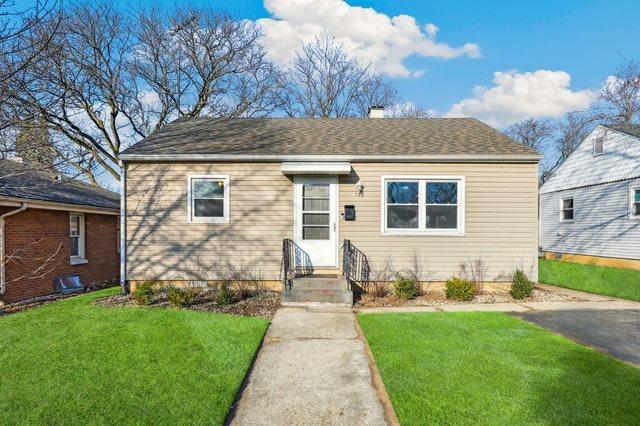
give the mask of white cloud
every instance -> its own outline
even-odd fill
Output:
[[[434,41],[438,27],[430,23],[426,24],[423,31],[414,17],[407,15],[390,16],[377,12],[371,8],[351,6],[342,0],[264,0],[264,4],[271,17],[260,19],[256,22],[262,26],[264,34],[263,42],[270,57],[285,64],[290,62],[295,51],[302,42],[311,40],[323,31],[328,30],[344,45],[345,49],[355,56],[367,61],[371,61],[378,71],[393,77],[415,77],[422,74],[424,70],[410,70],[402,63],[405,59],[413,55],[446,59],[466,55],[470,57],[481,57],[478,44],[467,43],[460,47],[452,47],[447,44]]]
[[[498,127],[503,127],[523,119],[547,117],[557,117],[569,111],[587,108],[597,95],[596,91],[587,90],[575,91],[570,90],[571,76],[563,71],[536,70],[538,71],[519,73],[515,71],[495,72],[493,81],[495,85],[489,88],[481,86],[476,86],[473,91],[473,96],[454,104],[444,116],[449,117],[471,116],[482,120],[491,125]]]

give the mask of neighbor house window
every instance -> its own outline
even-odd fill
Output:
[[[71,264],[75,264],[86,263],[85,254],[85,218],[83,213],[70,213],[70,260]]]
[[[188,222],[229,223],[229,176],[189,176],[188,181]]]
[[[560,204],[561,208],[560,215],[560,221],[574,221],[574,199],[575,198],[571,197],[561,199]]]
[[[631,187],[629,196],[630,206],[629,204],[630,217],[633,219],[640,219],[640,187]]]
[[[382,177],[383,195],[382,230],[383,234],[422,234],[445,235],[464,235],[464,179],[460,177],[424,177],[408,178]]]
[[[601,155],[603,154],[603,150],[604,138],[602,136],[595,139],[594,142],[593,150],[594,156]]]

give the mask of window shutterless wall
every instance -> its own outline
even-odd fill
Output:
[[[349,239],[369,257],[373,267],[379,266],[387,256],[392,258],[395,269],[399,271],[409,267],[414,250],[420,254],[434,274],[432,279],[439,280],[456,273],[461,262],[479,256],[486,257],[491,278],[519,267],[528,270],[537,266],[537,177],[535,164],[467,163],[352,163],[352,174],[339,177],[339,214],[346,205],[355,205],[357,220],[348,222],[340,219],[339,240]],[[133,280],[160,277],[167,279],[198,279],[187,267],[197,260],[208,265],[221,261],[244,262],[260,261],[264,279],[278,280],[283,238],[291,238],[293,226],[293,181],[281,172],[279,163],[200,163],[130,163],[127,170],[127,234],[128,278]],[[430,235],[381,235],[382,204],[381,200],[382,176],[464,176],[464,236]],[[200,223],[186,224],[187,210],[187,176],[192,174],[203,175],[228,175],[231,182],[229,224]],[[364,186],[362,196],[358,196],[356,184],[361,179]]]

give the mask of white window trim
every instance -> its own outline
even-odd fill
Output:
[[[628,216],[629,220],[640,220],[640,215],[632,215],[633,209],[634,195],[634,191],[639,190],[640,190],[640,185],[633,185],[629,187],[628,198]]]
[[[567,195],[559,198],[559,222],[564,223],[572,223],[575,221],[576,205],[576,200],[574,195],[573,194],[571,195]],[[563,201],[568,199],[572,199],[573,201],[573,219],[564,219],[563,216]]]
[[[72,254],[70,257],[70,265],[76,265],[85,264],[89,262],[86,258],[85,245],[86,236],[85,231],[85,214],[76,212],[70,212],[69,219],[69,226],[71,226],[71,219],[75,217],[79,217],[79,226],[78,249],[78,255],[73,256]],[[69,230],[70,233],[70,227]]]
[[[230,198],[230,182],[229,175],[187,175],[187,223],[229,223],[229,218],[230,206],[229,202]],[[224,182],[223,213],[223,217],[193,217],[192,214],[193,205],[192,182],[195,179],[210,179],[221,180]]]
[[[381,177],[381,235],[410,235],[433,236],[465,236],[465,214],[466,210],[465,199],[465,176],[423,175],[413,175],[409,176],[397,175],[386,175]],[[419,211],[419,225],[418,229],[387,229],[386,225],[387,221],[387,205],[386,201],[387,181],[417,181],[419,182],[419,197],[418,201]],[[426,181],[432,182],[443,181],[448,182],[453,181],[457,181],[458,185],[457,204],[457,218],[458,228],[454,229],[430,229],[426,228]]]

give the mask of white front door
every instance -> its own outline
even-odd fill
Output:
[[[337,193],[337,177],[294,177],[294,240],[300,249],[307,255],[312,267],[337,267]]]

